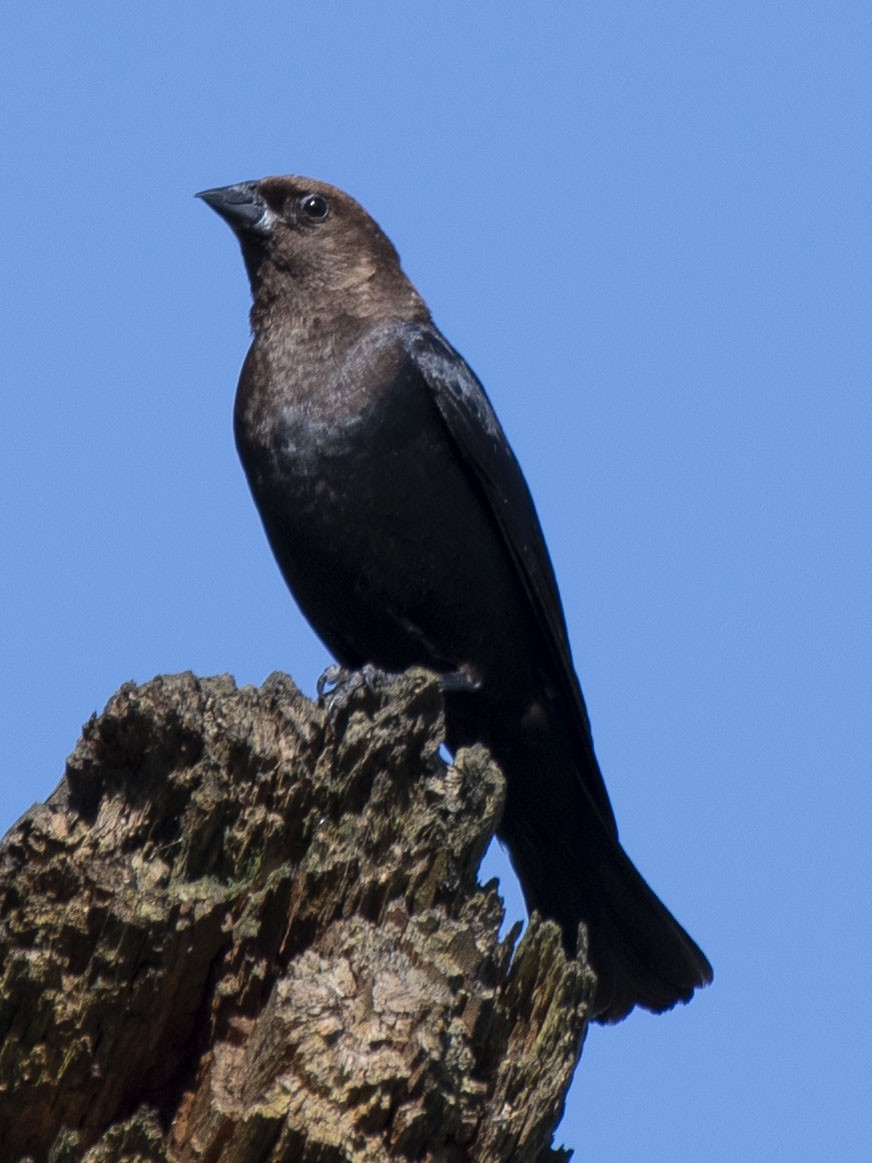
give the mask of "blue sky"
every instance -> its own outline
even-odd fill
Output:
[[[0,533],[6,565],[0,574],[4,761],[0,773],[0,827],[55,787],[84,720],[124,681],[187,669],[255,683],[284,668],[309,692],[328,658],[294,608],[270,556],[233,449],[230,418],[236,378],[247,344],[248,287],[233,236],[192,194],[202,188],[284,171],[324,178],[353,192],[390,234],[441,328],[482,377],[526,471],[553,555],[601,760],[627,848],[643,872],[712,958],[716,984],[681,1012],[591,1031],[559,1136],[581,1160],[854,1160],[872,1156],[868,1113],[870,1065],[870,583],[869,486],[872,270],[872,15],[861,3],[462,4],[212,3],[74,6],[6,1],[0,19],[5,66],[0,78],[5,209],[0,219],[4,308]]]

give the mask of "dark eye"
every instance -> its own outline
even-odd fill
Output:
[[[329,211],[329,204],[325,198],[318,194],[308,194],[301,197],[300,206],[302,211],[306,217],[313,221],[322,221],[327,218]]]

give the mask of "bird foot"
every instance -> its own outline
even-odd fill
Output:
[[[462,693],[473,693],[481,689],[481,679],[475,675],[460,669],[452,672],[442,673],[440,676],[443,692]]]
[[[333,663],[323,671],[316,684],[318,702],[325,709],[328,727],[333,731],[340,715],[346,711],[359,692],[375,694],[393,681],[397,675],[367,663],[357,671]],[[471,693],[481,689],[480,679],[462,670],[439,674],[443,693]]]
[[[333,731],[340,715],[346,711],[357,694],[362,691],[373,693],[388,684],[394,676],[370,664],[365,664],[360,670],[351,670],[338,664],[334,664],[326,668],[319,678],[316,685],[319,704],[325,708],[327,725]]]

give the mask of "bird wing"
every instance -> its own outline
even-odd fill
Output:
[[[608,830],[617,836],[616,822],[594,753],[590,723],[572,659],[565,619],[554,572],[530,490],[484,389],[470,367],[433,326],[422,324],[404,328],[404,347],[432,397],[460,461],[484,495],[539,626],[565,706],[572,717],[578,743],[585,758],[583,782]]]

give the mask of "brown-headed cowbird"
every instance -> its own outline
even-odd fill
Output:
[[[560,923],[568,952],[576,950],[579,921],[587,926],[590,958],[598,978],[595,1011],[600,1022],[618,1021],[636,1005],[663,1012],[713,978],[707,958],[646,884],[621,847],[611,806],[596,758],[552,566],[528,487],[481,384],[433,324],[426,304],[402,271],[396,251],[381,229],[350,196],[323,182],[289,175],[204,191],[199,196],[229,223],[239,240],[251,285],[253,341],[241,374],[235,408],[235,437],[243,465],[279,568],[307,619],[342,666],[352,671],[370,665],[395,673],[418,664],[445,675],[446,742],[450,749],[478,742],[486,745],[507,776],[507,801],[500,829],[529,907]]]

